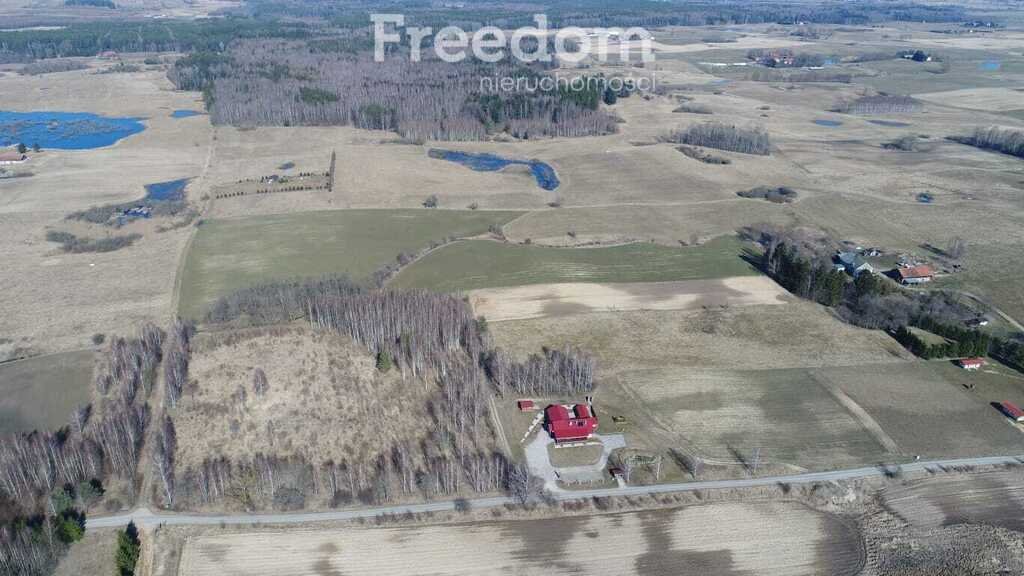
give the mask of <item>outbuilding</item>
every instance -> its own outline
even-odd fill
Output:
[[[985,365],[985,359],[978,357],[973,357],[971,358],[965,358],[957,360],[957,364],[962,368],[966,370],[977,370],[981,368]]]
[[[535,404],[532,400],[524,399],[517,402],[518,408],[521,412],[526,412],[535,410]]]
[[[1015,403],[1008,401],[1003,401],[1001,404],[1002,411],[1010,418],[1016,422],[1020,423],[1024,422],[1024,412]]]
[[[0,165],[8,165],[24,163],[28,160],[28,156],[26,154],[20,153],[15,150],[0,150]]]
[[[913,266],[898,268],[897,273],[899,280],[902,284],[918,284],[930,282],[934,279],[935,273],[933,269],[926,265]]]

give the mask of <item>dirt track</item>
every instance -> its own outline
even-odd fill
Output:
[[[470,292],[470,300],[475,312],[491,321],[516,320],[600,311],[657,310],[697,309],[707,307],[763,305],[785,303],[785,291],[769,278],[761,276],[751,276],[708,280],[694,280],[671,282],[602,284],[592,283],[561,283],[475,290]]]

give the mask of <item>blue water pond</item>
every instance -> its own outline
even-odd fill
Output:
[[[106,117],[88,113],[46,112],[16,112],[0,111],[0,146],[9,146],[21,143],[31,146],[36,144],[45,149],[88,149],[99,148],[111,145],[126,137],[142,132],[146,128],[139,120],[132,118]]]
[[[561,184],[555,171],[549,164],[536,160],[514,160],[488,153],[473,153],[436,149],[431,149],[428,154],[432,157],[458,163],[477,171],[499,171],[510,165],[523,165],[528,166],[531,173],[536,181],[538,186],[545,190],[551,191],[556,189]]]
[[[911,125],[911,124],[905,122],[885,120],[875,119],[869,119],[868,122],[878,125],[889,127],[907,127]]]
[[[194,110],[182,109],[172,111],[171,116],[172,118],[179,119],[191,117],[201,115],[204,113],[199,111]]]
[[[179,179],[177,180],[149,184],[145,185],[146,195],[144,200],[155,201],[178,201],[182,199],[184,191],[190,179]]]
[[[818,119],[814,119],[813,123],[821,126],[832,127],[837,127],[842,125],[844,122],[836,120]]]

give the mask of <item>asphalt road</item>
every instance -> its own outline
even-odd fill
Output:
[[[804,484],[883,476],[898,470],[903,473],[918,472],[963,466],[987,466],[1024,463],[1024,455],[921,461],[906,464],[755,478],[708,481],[575,491],[559,491],[553,495],[558,501],[613,496],[633,496],[724,489],[744,488],[782,484]],[[455,501],[435,501],[430,503],[320,512],[204,515],[165,513],[154,513],[142,507],[127,514],[111,516],[91,517],[87,519],[87,529],[124,526],[133,520],[138,526],[173,525],[269,524],[303,523],[373,518],[379,515],[451,511],[455,509]],[[469,500],[472,508],[492,508],[516,502],[510,497],[492,497]]]

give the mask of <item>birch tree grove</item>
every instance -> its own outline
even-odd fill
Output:
[[[590,136],[615,132],[617,119],[599,108],[598,99],[581,98],[574,88],[537,89],[536,79],[546,75],[544,70],[509,60],[491,64],[469,58],[457,63],[444,62],[427,50],[422,61],[413,62],[407,53],[392,54],[383,62],[375,61],[371,52],[339,52],[321,49],[322,43],[268,39],[236,42],[225,55],[214,59],[185,58],[168,75],[179,89],[196,89],[205,77],[204,89],[211,95],[209,110],[213,124],[289,126],[304,125],[348,125],[364,129],[393,131],[410,140],[479,140],[501,131],[519,138]],[[515,78],[519,84],[511,91],[490,89],[484,78]]]
[[[164,362],[164,377],[165,401],[170,408],[175,407],[187,382],[190,351],[190,340],[195,328],[192,324],[177,318],[172,327],[170,337],[167,344],[166,358]]]
[[[175,484],[174,462],[176,446],[176,435],[173,423],[170,417],[164,414],[161,420],[159,429],[153,439],[153,444],[151,452],[154,475],[159,484],[159,492],[165,507],[170,508],[174,506]]]

